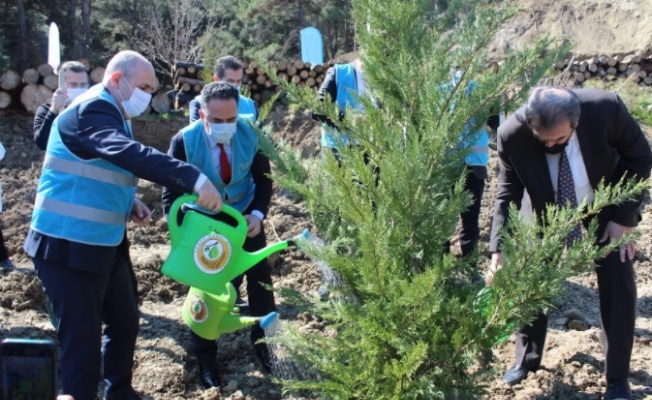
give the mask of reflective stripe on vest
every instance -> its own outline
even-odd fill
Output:
[[[35,208],[55,213],[69,217],[86,220],[91,222],[120,225],[125,223],[125,214],[102,210],[95,208],[67,202],[45,197],[41,195],[36,195]]]
[[[87,164],[63,159],[55,157],[50,154],[46,154],[44,162],[44,167],[57,171],[75,175],[103,182],[125,187],[132,187],[137,185],[137,179],[132,175],[123,174],[117,171],[113,171]]]

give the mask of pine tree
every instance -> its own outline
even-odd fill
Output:
[[[602,251],[589,241],[578,243],[564,252],[564,237],[580,219],[610,204],[629,198],[644,185],[627,184],[617,190],[598,190],[594,203],[580,210],[550,208],[545,223],[523,221],[513,209],[510,227],[504,233],[505,266],[497,275],[491,288],[472,283],[470,262],[444,254],[444,244],[452,235],[461,212],[470,204],[470,195],[463,190],[464,158],[468,150],[460,147],[462,132],[475,132],[508,91],[507,108],[521,103],[531,86],[539,81],[556,56],[564,50],[545,38],[528,48],[506,54],[498,74],[487,68],[487,49],[491,39],[513,13],[481,1],[449,1],[444,10],[439,2],[423,0],[356,0],[353,8],[369,96],[360,97],[366,112],[361,115],[349,110],[339,129],[360,144],[341,148],[339,164],[332,156],[319,163],[301,163],[295,153],[264,140],[264,149],[279,168],[275,180],[304,199],[319,234],[327,241],[323,247],[304,242],[304,251],[329,265],[340,277],[341,285],[331,288],[333,295],[326,303],[303,298],[303,305],[327,324],[326,332],[307,333],[291,330],[277,340],[293,360],[313,375],[285,382],[287,390],[308,390],[330,399],[474,399],[482,395],[482,357],[495,345],[553,303],[567,277],[588,270]],[[316,108],[338,119],[334,106],[315,102],[314,93],[286,86],[291,98],[306,107]],[[461,81],[454,85],[450,76],[454,66],[462,72]],[[474,90],[466,90],[473,80]]]

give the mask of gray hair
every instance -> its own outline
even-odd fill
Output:
[[[220,81],[211,83],[204,86],[198,99],[202,110],[206,111],[209,102],[214,99],[218,99],[225,100],[234,99],[238,105],[239,99],[239,92],[236,88],[229,84],[225,82]]]
[[[528,99],[525,110],[526,121],[530,128],[536,131],[545,131],[549,129],[554,128],[561,123],[569,122],[572,128],[576,128],[579,122],[580,112],[580,101],[577,95],[570,89],[559,87],[551,87],[541,86],[533,89]]]
[[[117,52],[117,54],[108,62],[105,72],[104,79],[105,79],[115,72],[119,70],[128,82],[134,75],[135,70],[139,67],[139,63],[143,63],[149,66],[153,71],[153,68],[148,60],[140,54],[134,51],[128,50]]]

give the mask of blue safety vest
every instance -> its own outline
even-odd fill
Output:
[[[359,109],[360,107],[355,96],[357,93],[357,86],[356,73],[352,64],[343,64],[341,65],[335,65],[335,78],[337,89],[337,95],[335,100],[340,111],[344,112],[347,108],[352,109]],[[330,126],[323,124],[322,126],[321,145],[324,147],[336,148],[343,144],[346,145],[349,141],[348,137]]]
[[[470,127],[474,125],[473,121],[469,121],[461,136],[463,139],[460,145],[466,148],[470,148],[470,152],[465,159],[466,164],[470,166],[486,166],[488,163],[489,133],[485,125],[484,126],[472,134],[469,134]],[[457,72],[451,82],[452,87],[458,84],[461,75]],[[466,90],[466,93],[470,93],[474,87],[474,82],[470,81]]]
[[[249,119],[254,121],[257,120],[257,111],[253,100],[245,96],[240,95],[238,103],[238,115],[240,118]]]
[[[258,138],[250,126],[239,116],[237,124],[237,130],[233,137],[231,144],[231,169],[232,173],[231,180],[228,184],[224,183],[218,173],[211,155],[210,147],[202,120],[196,121],[181,131],[184,141],[187,162],[199,168],[217,188],[224,202],[239,211],[244,212],[253,200],[255,188],[251,172],[253,160],[258,150]]]
[[[69,150],[62,141],[59,131],[60,115],[54,121],[52,126],[37,192],[31,226],[33,230],[49,236],[91,245],[116,246],[123,240],[126,222],[131,213],[138,180],[132,173],[100,158],[85,160],[78,157]],[[76,113],[80,104],[87,101],[105,101],[107,106],[119,109],[114,99],[100,83],[83,94],[61,114]],[[125,132],[132,138],[132,133],[127,123],[123,119]]]

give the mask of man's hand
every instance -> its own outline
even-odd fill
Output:
[[[67,90],[65,88],[58,88],[53,94],[51,102],[50,111],[56,114],[58,114],[63,111],[65,107],[68,100]]]
[[[198,197],[197,205],[216,212],[220,211],[222,207],[222,199],[220,194],[212,183],[207,179],[202,185],[198,193],[199,199]]]
[[[492,254],[491,264],[486,274],[485,279],[485,283],[487,287],[491,286],[493,282],[494,274],[503,267],[503,258],[502,253],[497,253]]]
[[[624,235],[629,236],[632,232],[634,228],[624,226],[612,221],[609,221],[605,229],[603,237],[600,239],[600,243],[605,243],[608,239],[610,243],[611,241],[619,241]],[[626,256],[629,260],[633,260],[635,253],[635,240],[629,240],[620,245],[620,258],[621,262],[626,262]]]
[[[131,216],[132,221],[142,226],[148,225],[151,216],[151,212],[147,206],[138,198],[136,198],[132,207]]]
[[[261,233],[261,228],[262,222],[260,218],[254,215],[250,214],[244,216],[248,224],[248,229],[247,236],[251,238],[256,236]]]

